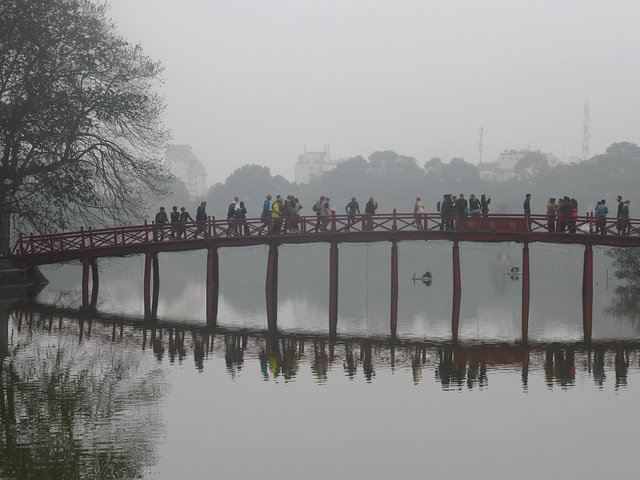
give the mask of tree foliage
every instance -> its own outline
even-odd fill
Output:
[[[4,0],[0,5],[0,110],[0,203],[9,204],[18,212],[18,229],[29,225],[38,232],[89,225],[139,222],[145,198],[166,192],[164,182],[170,175],[159,159],[168,137],[161,123],[164,101],[155,90],[159,83],[160,65],[145,55],[140,47],[130,45],[116,33],[114,25],[106,16],[107,4],[95,4],[88,0]]]
[[[518,161],[514,167],[514,172],[516,176],[523,180],[530,180],[538,176],[540,172],[550,167],[546,156],[539,151],[529,151]]]

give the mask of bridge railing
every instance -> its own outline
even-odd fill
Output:
[[[264,235],[310,235],[330,233],[456,230],[468,232],[502,232],[563,233],[575,235],[618,234],[640,236],[640,221],[611,218],[598,221],[591,215],[563,218],[559,215],[550,219],[545,215],[490,214],[483,216],[444,216],[439,213],[398,213],[394,210],[391,214],[373,214],[349,215],[305,216],[281,218],[226,219],[220,220],[211,217],[205,221],[170,224],[148,224],[98,229],[82,229],[76,232],[67,232],[45,235],[21,235],[9,254],[16,257],[78,251],[134,245],[166,241],[183,241],[202,238],[242,237]]]

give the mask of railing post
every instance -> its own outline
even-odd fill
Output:
[[[392,231],[396,231],[397,229],[397,212],[395,208],[393,210],[392,230]]]
[[[146,219],[144,223],[145,231],[145,243],[148,243],[149,241],[149,233],[148,222]]]
[[[81,247],[84,251],[85,247],[85,240],[84,227],[82,226],[80,227],[81,239]]]
[[[589,214],[589,233],[590,235],[593,234],[593,220],[594,222],[593,216],[593,212],[592,212],[590,213]]]
[[[336,223],[335,212],[334,209],[331,213],[331,231],[332,233],[336,231]]]
[[[34,236],[32,232],[30,235],[30,242],[31,254],[34,254],[34,240],[33,238]]]
[[[556,220],[557,219],[556,227],[556,231],[558,232],[563,231],[562,226],[562,215],[559,209],[557,212]]]

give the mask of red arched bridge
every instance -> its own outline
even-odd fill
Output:
[[[523,244],[522,289],[523,293],[522,312],[523,341],[527,339],[529,300],[529,242],[580,244],[585,245],[582,293],[585,339],[590,339],[593,289],[593,245],[617,247],[640,247],[640,221],[612,218],[596,221],[592,215],[564,218],[558,216],[550,219],[543,215],[442,216],[438,213],[406,214],[394,212],[390,214],[310,216],[271,218],[218,220],[213,217],[199,222],[139,225],[41,235],[20,236],[8,256],[16,259],[23,269],[39,265],[80,260],[83,266],[83,307],[95,306],[98,282],[97,258],[145,254],[144,295],[145,317],[155,318],[159,285],[158,253],[207,249],[207,323],[215,326],[217,314],[219,275],[218,266],[218,249],[225,247],[269,245],[266,278],[267,315],[270,328],[276,328],[277,305],[278,244],[330,243],[329,281],[330,285],[329,332],[335,336],[337,323],[338,275],[338,243],[391,242],[391,335],[395,336],[397,322],[398,280],[398,241],[448,240],[452,242],[454,299],[452,327],[455,340],[461,288],[459,242],[517,242]],[[93,289],[92,300],[89,304],[89,280],[91,276]],[[153,276],[153,300],[150,288]]]

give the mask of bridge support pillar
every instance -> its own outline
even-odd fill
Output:
[[[157,315],[159,296],[160,275],[159,272],[159,262],[157,253],[152,255],[153,284],[152,296],[151,311],[151,320],[157,320]]]
[[[523,245],[523,257],[522,262],[523,266],[522,279],[522,341],[526,343],[528,341],[529,319],[530,288],[529,242],[525,241]]]
[[[277,294],[278,272],[278,244],[270,244],[269,247],[267,269],[266,284],[265,288],[266,292],[266,301],[268,328],[270,332],[275,332],[277,328]]]
[[[219,294],[219,264],[218,249],[213,247],[209,247],[207,257],[207,272],[206,295],[206,304],[207,326],[210,327],[215,327],[217,323],[218,304]]]
[[[458,241],[454,239],[453,246],[453,252],[452,250],[453,258],[453,285],[454,291],[461,291],[461,282],[460,265],[460,261]]]
[[[397,325],[398,301],[398,252],[397,241],[392,241],[391,254],[391,291],[390,314],[390,328],[392,337],[396,337]]]
[[[330,282],[329,315],[329,333],[332,338],[337,335],[338,300],[338,272],[339,260],[338,247],[336,242],[331,242],[330,251]]]
[[[145,255],[144,286],[143,284],[144,296],[144,318],[147,322],[151,317],[151,285],[152,267],[154,263],[154,257],[156,258],[155,262],[157,262],[157,254],[153,254],[147,251]]]
[[[591,245],[586,245],[584,254],[583,273],[582,299],[583,301],[583,319],[584,341],[591,342],[592,332],[593,293],[593,251]]]

